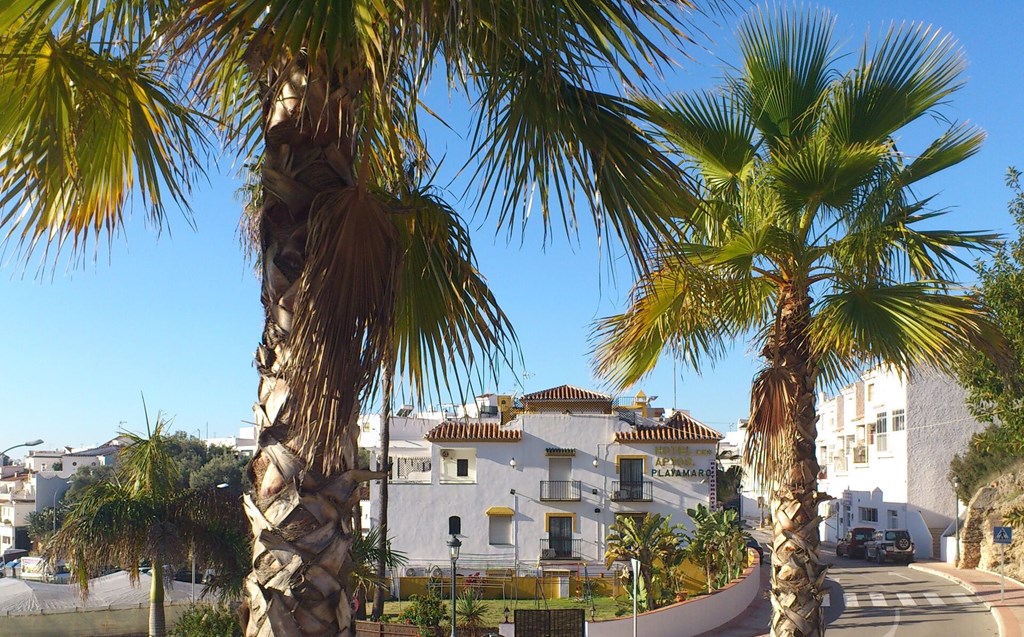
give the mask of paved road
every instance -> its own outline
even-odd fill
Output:
[[[824,561],[831,564],[827,585],[829,594],[824,601],[827,633],[830,637],[937,637],[966,635],[972,637],[998,637],[998,631],[994,620],[988,610],[972,595],[959,586],[945,579],[894,564],[883,565],[837,557],[824,547],[822,553]],[[767,634],[771,604],[759,598],[743,615],[720,629],[706,633],[706,637],[754,637]],[[762,585],[767,586],[767,564]]]
[[[833,556],[824,556],[833,565],[829,572],[825,613],[829,635],[848,637],[930,637],[942,635],[969,635],[973,637],[998,637],[998,631],[994,620],[988,610],[979,600],[959,586],[943,578],[910,569],[901,564],[877,564]]]

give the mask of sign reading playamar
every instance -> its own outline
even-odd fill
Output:
[[[714,476],[714,450],[710,448],[693,448],[689,445],[671,445],[669,446],[659,446],[654,449],[654,465],[650,472],[652,477],[682,477],[701,478]]]

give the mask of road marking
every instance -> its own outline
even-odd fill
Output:
[[[845,606],[849,608],[856,608],[860,606],[858,598],[856,593],[845,593],[844,598]]]
[[[890,571],[889,574],[890,576],[897,577],[903,579],[907,581],[916,581],[911,578],[904,575],[896,572]]]
[[[945,603],[937,594],[933,593],[924,593],[924,596],[929,602],[932,606],[941,606],[945,604]]]
[[[898,608],[894,612],[894,619],[893,624],[891,628],[883,637],[895,637],[899,624],[900,616],[900,612]]]
[[[918,606],[912,595],[908,593],[897,593],[897,596],[903,606]]]
[[[871,598],[873,606],[878,607],[887,607],[888,605],[887,601],[882,593],[870,593]]]
[[[955,594],[951,596],[956,599],[958,603],[968,605],[972,605],[976,602],[971,598],[964,594]]]

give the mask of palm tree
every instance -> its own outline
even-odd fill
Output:
[[[820,605],[825,572],[818,555],[818,503],[828,496],[817,491],[815,395],[820,383],[834,385],[866,364],[889,363],[906,372],[919,362],[948,371],[964,348],[978,348],[1004,360],[1004,346],[986,311],[971,296],[957,293],[953,267],[966,264],[956,249],[989,249],[996,237],[978,233],[930,229],[940,213],[929,210],[930,198],[914,198],[919,181],[975,154],[984,134],[971,126],[953,123],[921,151],[907,156],[896,145],[898,131],[933,111],[960,87],[964,60],[951,38],[919,24],[891,28],[874,49],[865,44],[852,70],[841,72],[832,36],[834,20],[827,11],[762,10],[745,18],[739,29],[741,65],[719,91],[675,96],[663,104],[651,102],[644,108],[666,130],[665,140],[700,172],[702,202],[674,248],[653,254],[648,275],[637,282],[626,311],[598,323],[597,368],[617,385],[625,387],[645,376],[666,348],[698,370],[722,355],[731,340],[752,335],[764,365],[753,380],[745,460],[764,484],[772,485],[772,516],[775,536],[772,555],[773,635],[820,635],[824,629]]]
[[[48,559],[67,559],[83,594],[88,596],[90,576],[107,567],[114,566],[127,571],[133,584],[139,581],[140,566],[145,560],[151,564],[149,637],[165,636],[164,595],[164,564],[187,564],[191,553],[200,554],[213,565],[221,582],[235,582],[236,592],[246,568],[247,529],[232,496],[219,488],[181,490],[178,485],[181,472],[169,452],[165,421],[160,416],[146,438],[126,432],[131,442],[119,455],[114,478],[86,486],[68,509],[63,525],[44,549]]]
[[[648,513],[641,519],[631,516],[621,516],[610,526],[606,540],[605,564],[608,569],[616,561],[638,560],[641,580],[640,600],[646,600],[646,610],[655,609],[660,597],[654,589],[654,575],[656,569],[665,569],[678,553],[680,542],[678,525],[670,525],[670,518],[655,513]]]
[[[468,99],[473,117],[466,136],[478,206],[494,209],[500,228],[512,231],[535,207],[546,231],[560,223],[572,233],[577,199],[588,208],[602,238],[618,239],[638,267],[646,245],[667,231],[681,204],[693,199],[679,169],[636,123],[645,116],[634,101],[600,86],[653,87],[656,70],[670,63],[669,49],[685,43],[687,0],[513,3],[349,3],[332,0],[165,0],[161,2],[56,0],[0,5],[0,182],[0,223],[26,255],[87,254],[92,242],[119,229],[125,210],[134,203],[162,225],[169,203],[187,208],[192,184],[201,177],[211,146],[208,124],[259,174],[253,230],[258,250],[266,321],[255,363],[260,378],[255,418],[261,431],[245,507],[256,539],[244,598],[251,634],[345,635],[351,630],[346,573],[356,485],[373,476],[356,468],[356,414],[372,397],[394,336],[404,233],[412,232],[422,246],[430,238],[408,221],[424,191],[396,192],[407,166],[430,163],[418,116],[439,113],[425,104],[428,83]],[[415,344],[427,364],[465,366],[475,355],[465,346],[495,338],[494,314],[473,316],[458,345],[439,339]],[[458,299],[464,282],[440,263],[441,279]]]

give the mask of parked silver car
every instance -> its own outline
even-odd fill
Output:
[[[915,546],[907,529],[889,529],[875,532],[872,539],[864,544],[865,559],[872,560],[882,563],[889,561],[910,563],[914,561]]]

